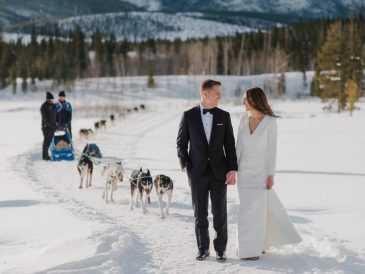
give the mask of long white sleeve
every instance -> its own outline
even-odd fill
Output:
[[[240,122],[239,123],[237,136],[236,147],[237,162],[238,166],[239,166],[243,149],[242,145],[243,131],[244,116],[243,114],[240,118]]]
[[[277,123],[276,118],[272,118],[271,124],[270,124],[269,128],[268,147],[268,175],[275,175],[276,169],[277,146],[277,139],[278,135],[277,130]]]

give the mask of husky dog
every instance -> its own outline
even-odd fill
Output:
[[[171,203],[173,188],[173,182],[170,178],[170,177],[163,175],[157,175],[154,181],[154,183],[157,195],[161,214],[160,213],[161,218],[165,218],[165,215],[163,209],[163,205],[162,198],[165,193],[167,197],[167,203],[165,211],[166,215],[170,214],[169,213],[169,208]]]
[[[148,172],[143,172],[141,167],[140,170],[133,170],[130,179],[131,192],[130,209],[131,210],[133,210],[135,204],[136,207],[137,205],[137,201],[140,201],[143,213],[147,213],[147,200],[149,200],[149,197],[153,186],[153,182],[151,174],[149,170],[146,171]]]
[[[99,126],[100,130],[101,131],[106,132],[106,125],[107,121],[105,120],[101,120],[99,121],[100,127]]]
[[[82,154],[82,155],[79,160],[77,166],[78,171],[80,175],[80,184],[79,189],[83,188],[83,184],[84,178],[86,182],[85,186],[86,188],[90,186],[91,186],[93,169],[93,164],[91,160],[89,159],[87,155]]]
[[[117,183],[123,181],[124,168],[121,162],[114,162],[116,163],[112,163],[105,165],[102,171],[102,175],[105,176],[105,187],[103,193],[102,199],[106,198],[105,199],[107,204],[110,202],[114,202],[113,196],[113,192],[117,190]],[[111,186],[110,193],[108,193],[108,188],[109,184]]]
[[[90,139],[89,138],[94,136],[94,131],[91,129],[87,129],[81,128],[79,132],[80,138],[86,139]]]
[[[96,134],[99,130],[101,125],[100,126],[100,122],[95,122],[94,124],[94,128]]]

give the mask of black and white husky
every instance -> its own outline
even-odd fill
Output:
[[[110,202],[114,202],[113,196],[113,192],[117,190],[117,183],[123,181],[124,168],[121,162],[113,162],[115,163],[111,163],[107,164],[103,167],[102,174],[105,178],[105,185],[102,198],[103,199],[105,198],[107,204]],[[109,184],[111,188],[109,194],[108,192],[108,188]]]
[[[79,189],[83,188],[83,184],[84,180],[86,182],[85,185],[86,188],[90,186],[91,186],[93,169],[93,164],[91,160],[85,155],[83,154],[80,158],[77,165],[77,169],[80,175],[80,184]]]
[[[169,208],[171,204],[173,188],[173,182],[170,177],[163,175],[157,175],[154,181],[154,183],[158,199],[160,210],[160,214],[161,218],[165,218],[165,214],[168,215],[169,213]],[[167,197],[167,204],[165,209],[165,213],[164,215],[163,207],[163,203],[162,198],[165,193]]]
[[[131,192],[130,209],[131,210],[133,210],[134,206],[138,207],[137,206],[138,201],[140,201],[143,214],[147,213],[147,202],[149,199],[150,194],[153,186],[153,182],[151,174],[149,170],[146,171],[148,172],[143,172],[141,167],[140,170],[133,170],[130,179]]]

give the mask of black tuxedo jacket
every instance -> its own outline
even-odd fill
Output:
[[[189,177],[195,177],[203,174],[209,162],[215,177],[224,180],[228,171],[237,171],[237,161],[234,136],[230,117],[229,113],[218,108],[215,108],[209,145],[206,137],[203,126],[200,109],[200,105],[184,112],[182,116],[179,128],[177,140],[177,152],[182,170],[186,167]]]

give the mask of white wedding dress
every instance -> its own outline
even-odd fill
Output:
[[[274,190],[266,190],[266,180],[269,175],[274,175],[276,166],[277,126],[276,118],[266,115],[251,135],[248,123],[248,115],[246,114],[241,117],[238,131],[236,151],[237,151],[238,167],[237,184],[239,195],[240,204],[237,225],[237,254],[239,258],[246,258],[260,256],[262,252],[272,246],[278,246],[300,242],[302,239],[291,222],[283,206],[277,196]]]

